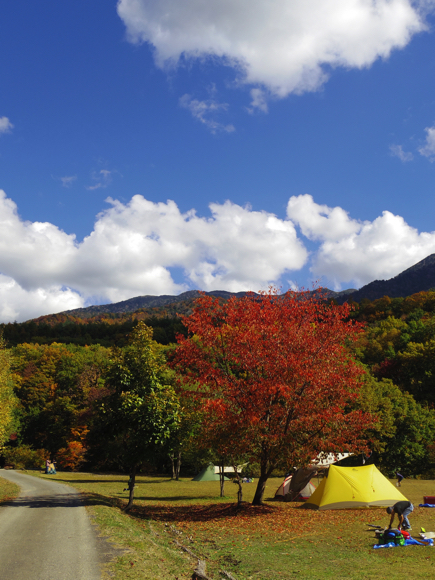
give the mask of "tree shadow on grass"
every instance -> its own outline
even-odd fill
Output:
[[[158,502],[165,502],[188,501],[207,501],[209,502],[213,500],[213,498],[207,495],[201,496],[193,496],[189,495],[183,496],[182,495],[178,496],[170,496],[166,495],[162,496],[146,496],[138,495],[137,496],[135,492],[135,500],[141,501]],[[119,495],[123,494],[119,491]],[[122,496],[125,497],[125,494]]]
[[[257,517],[262,514],[268,514],[272,513],[277,509],[273,506],[254,506],[248,503],[243,503],[240,507],[235,503],[221,503],[217,504],[212,503],[205,505],[185,505],[181,506],[161,505],[134,506],[128,513],[138,519],[144,519],[165,522],[189,522],[216,521],[231,518],[235,519],[241,517],[246,523],[246,519]]]
[[[128,476],[125,476],[124,479],[104,479],[100,480],[94,479],[78,479],[56,478],[52,480],[59,483],[64,482],[73,485],[77,483],[89,484],[93,483],[98,484],[105,483],[109,484],[116,483],[125,484],[128,480]],[[43,479],[48,479],[47,477]]]
[[[105,483],[110,484],[117,483],[124,484],[128,481],[129,475],[126,475],[117,477],[124,477],[121,479],[111,479],[108,477],[104,479],[85,479],[59,478],[57,477],[53,479],[53,481],[60,482],[64,482],[73,485],[76,483],[90,484],[94,483],[98,484]],[[139,485],[143,485],[163,483],[168,483],[173,480],[167,479],[156,480],[150,481],[141,481],[140,479],[135,482]],[[49,479],[48,477],[43,479]]]

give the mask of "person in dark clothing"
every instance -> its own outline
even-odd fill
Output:
[[[398,529],[411,530],[411,526],[409,521],[408,516],[414,509],[414,507],[412,503],[408,501],[400,501],[395,504],[391,507],[387,507],[387,513],[391,515],[389,526],[391,529],[394,519],[396,513],[398,515],[399,521]]]
[[[396,486],[399,487],[401,486],[401,482],[404,478],[404,476],[398,472],[396,472],[397,482]]]

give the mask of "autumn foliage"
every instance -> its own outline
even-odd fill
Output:
[[[182,321],[189,331],[188,338],[180,336],[174,364],[183,377],[182,382],[192,398],[199,399],[205,415],[203,437],[223,455],[244,457],[260,464],[261,474],[253,504],[261,504],[266,481],[276,467],[287,467],[307,463],[320,451],[355,451],[364,448],[363,431],[372,418],[356,409],[362,371],[350,354],[349,347],[361,331],[361,326],[348,320],[349,306],[330,305],[307,292],[279,294],[273,288],[267,293],[240,298],[234,297],[224,304],[205,294],[197,302],[193,313]]]

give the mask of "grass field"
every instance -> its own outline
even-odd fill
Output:
[[[54,476],[40,475],[75,487],[86,495],[89,509],[104,536],[108,536],[116,545],[128,551],[109,567],[117,579],[186,580],[191,578],[197,560],[176,546],[175,540],[207,562],[207,573],[214,579],[223,578],[219,571],[226,570],[238,580],[327,579],[393,579],[431,577],[435,575],[435,548],[415,546],[391,549],[373,550],[374,534],[368,528],[367,523],[386,525],[390,519],[383,509],[322,511],[300,510],[297,504],[266,501],[264,506],[256,508],[247,503],[239,511],[235,505],[237,485],[226,483],[225,498],[218,498],[219,482],[195,482],[185,479],[179,482],[150,477],[139,477],[136,489],[136,506],[130,515],[123,514],[120,508],[126,505],[127,493],[122,491],[127,481],[126,476],[76,473],[59,473]],[[435,495],[435,481],[404,480],[401,491],[416,506],[423,501],[423,495]],[[415,537],[423,526],[428,531],[435,531],[435,510],[416,507],[410,519]],[[272,497],[281,480],[270,479],[266,489],[266,500]],[[253,498],[255,484],[244,484],[244,498],[247,502]]]
[[[0,477],[0,507],[4,503],[17,496],[19,492],[19,487],[12,483]]]

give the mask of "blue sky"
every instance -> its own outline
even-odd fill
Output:
[[[435,3],[430,0],[250,0],[76,0],[72,2],[17,0],[1,4],[0,126],[0,321],[19,321],[88,304],[110,302],[147,294],[176,294],[192,288],[259,291],[269,285],[310,287],[314,281],[337,290],[392,277],[435,251],[434,213],[435,141]]]

